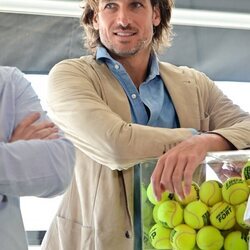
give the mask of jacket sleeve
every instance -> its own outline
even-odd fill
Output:
[[[167,150],[192,135],[192,130],[187,128],[173,129],[151,127],[131,123],[122,119],[121,115],[111,109],[109,101],[114,101],[105,97],[105,92],[97,82],[102,80],[96,78],[94,70],[90,71],[90,66],[79,64],[75,64],[71,61],[60,63],[53,68],[49,75],[48,96],[48,104],[50,113],[52,118],[65,132],[73,142],[76,147],[93,160],[110,168],[121,170],[126,169],[141,161],[161,156]],[[127,99],[122,89],[119,91],[119,87],[115,86],[114,94],[124,100],[124,106],[120,110],[124,107],[124,112],[129,113]],[[105,81],[101,85],[109,84],[109,82]]]
[[[234,103],[218,88],[214,82],[213,82],[202,73],[196,72],[194,77],[196,77],[196,82],[198,86],[199,91],[198,95],[202,103],[200,106],[204,113],[205,119],[204,119],[208,125],[207,129],[209,132],[219,134],[225,138],[234,145],[236,149],[246,149],[250,148],[250,114],[241,109],[239,106]]]
[[[72,179],[75,156],[73,144],[69,140],[64,137],[62,132],[60,132],[60,138],[49,140],[20,140],[12,143],[8,143],[8,138],[0,142],[0,193],[7,195],[18,196],[32,196],[47,197],[54,196],[63,192],[69,184]],[[13,130],[16,126],[24,117],[32,112],[37,111],[41,113],[40,121],[49,119],[41,106],[38,98],[30,84],[19,71],[14,71],[11,81],[5,89],[5,91],[8,95],[8,109],[11,110],[6,117],[7,121],[0,121],[8,124],[10,132],[7,137],[10,137]]]

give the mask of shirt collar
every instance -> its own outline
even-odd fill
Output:
[[[155,52],[156,51],[152,51],[150,58],[150,67],[148,76],[146,81],[150,80],[159,75],[160,75],[159,70],[159,61],[157,56]],[[106,49],[102,46],[101,46],[97,48],[96,57],[97,60],[100,60],[104,62],[108,61],[114,64],[120,63],[118,62],[112,58]]]
[[[99,60],[104,61],[104,63],[106,59],[108,59],[114,62],[116,62],[110,55],[106,49],[107,48],[105,48],[101,46],[97,48],[96,55],[96,59]]]

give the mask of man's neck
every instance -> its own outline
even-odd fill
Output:
[[[150,57],[150,53],[145,53],[142,55],[143,54],[138,54],[134,56],[127,57],[115,58],[117,61],[121,63],[126,70],[136,87],[139,89],[139,87],[143,82],[146,79],[147,75],[148,66]]]

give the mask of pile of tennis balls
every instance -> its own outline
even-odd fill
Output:
[[[167,249],[190,250],[194,249],[209,250],[243,250],[248,249],[248,233],[250,225],[245,224],[243,219],[249,194],[250,180],[250,160],[245,165],[242,171],[242,177],[232,177],[221,183],[215,180],[209,180],[199,185],[193,181],[190,194],[182,200],[175,194],[164,192],[160,201],[157,201],[154,196],[151,183],[147,186],[142,186],[142,208],[143,230],[144,237],[143,242],[143,249]]]

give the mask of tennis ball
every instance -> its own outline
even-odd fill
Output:
[[[242,179],[246,181],[249,187],[250,185],[250,159],[249,159],[244,166],[242,170]]]
[[[171,228],[173,228],[183,222],[183,210],[179,203],[178,202],[173,200],[168,200],[170,201],[166,201],[161,204],[160,205],[158,209],[158,218],[160,222],[167,226]]]
[[[150,183],[147,188],[147,196],[150,202],[155,205],[159,204],[167,200],[173,199],[172,198],[173,195],[170,193],[166,191],[163,193],[162,194],[161,200],[159,201],[158,202],[155,196],[153,191],[152,184]]]
[[[199,199],[199,185],[197,183],[193,182],[192,181],[190,193],[182,200],[179,198],[177,194],[174,194],[174,196],[175,200],[179,202],[182,205],[186,205],[191,202]]]
[[[246,250],[248,249],[248,245],[247,234],[244,233],[240,231],[233,231],[226,236],[224,244],[224,249],[227,250]]]
[[[220,231],[216,228],[212,226],[206,226],[202,228],[197,232],[197,234],[196,241],[199,248],[203,250],[219,250],[221,249],[223,245],[224,239]]]
[[[225,202],[218,202],[220,203],[216,203],[210,210],[210,221],[213,226],[221,230],[226,230],[232,228],[235,224],[236,221],[235,216],[235,211],[233,206]]]
[[[153,218],[156,224],[157,223],[159,222],[158,215],[158,209],[160,205],[158,204],[159,205],[155,205],[153,209]]]
[[[209,180],[207,181],[202,183],[200,187],[199,194],[200,200],[209,206],[212,206],[217,203],[221,201],[222,201],[222,185],[219,181],[213,180]]]
[[[236,220],[236,221],[240,226],[241,227],[245,229],[249,229],[250,227],[250,225],[247,225],[244,221],[244,214],[246,209],[247,203],[248,202],[244,202],[239,205],[235,206]]]
[[[157,223],[150,229],[149,234],[149,239],[152,246],[156,249],[171,249],[170,238],[170,234],[172,229],[164,227],[163,225]]]
[[[146,202],[142,204],[142,215],[143,225],[148,226],[152,224],[153,220],[153,207],[151,203],[147,202]]]
[[[223,183],[222,190],[222,194],[224,201],[225,201],[233,205],[236,205],[246,201],[249,195],[249,189],[247,184],[246,181],[245,181],[239,177],[231,177]]]
[[[186,250],[190,250],[194,248],[196,243],[196,231],[192,228],[185,224],[181,224],[177,226],[171,231],[170,238],[170,242],[173,248],[176,249]]]
[[[190,203],[185,207],[184,212],[184,222],[191,227],[195,229],[199,229],[209,223],[209,215],[208,208],[206,204],[199,200],[198,201],[194,201]]]

